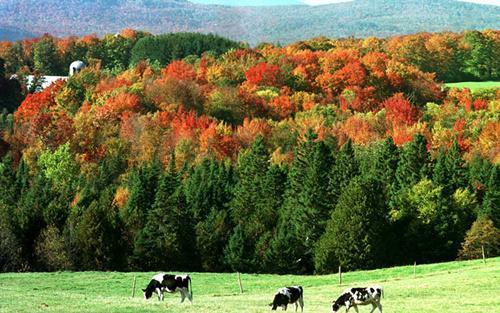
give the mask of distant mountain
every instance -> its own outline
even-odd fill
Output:
[[[319,6],[294,5],[290,6],[256,7],[241,7],[195,4],[184,0],[0,0],[0,39],[20,37],[5,34],[5,29],[18,29],[20,33],[40,35],[47,32],[57,36],[114,33],[126,28],[133,28],[158,33],[183,31],[210,32],[254,44],[265,41],[287,43],[316,36],[343,37],[387,36],[425,31],[460,31],[470,29],[500,29],[500,7],[449,0],[357,0],[349,2]]]
[[[14,27],[4,26],[0,26],[0,41],[13,41],[25,38],[28,38],[36,36],[34,33],[31,33]]]

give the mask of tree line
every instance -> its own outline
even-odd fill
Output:
[[[80,38],[74,36],[60,39],[47,34],[39,38],[22,40],[14,42],[1,42],[0,47],[0,57],[4,59],[6,72],[12,74],[16,73],[23,74],[35,72],[45,75],[67,75],[69,66],[74,60],[80,60],[87,64],[99,63],[102,68],[117,73],[126,69],[143,59],[159,66],[164,66],[173,60],[185,58],[190,55],[199,56],[205,52],[209,52],[216,56],[232,48],[238,48],[243,44],[212,34],[188,33],[172,33],[160,35],[154,35],[144,32],[126,29],[119,34],[107,34],[101,38],[94,35],[85,36]]]
[[[390,138],[366,147],[355,146],[349,140],[339,148],[333,136],[320,141],[313,131],[309,130],[294,149],[294,159],[290,165],[272,165],[265,138],[258,136],[249,148],[240,151],[236,163],[206,158],[197,165],[177,167],[174,153],[165,167],[155,159],[127,169],[123,152],[97,163],[94,173],[79,172],[68,145],[62,145],[53,153],[43,153],[34,170],[23,159],[14,167],[12,155],[7,154],[0,164],[1,270],[150,270],[231,271],[277,273],[327,273],[336,271],[339,265],[348,270],[365,269],[402,264],[444,261],[456,258],[473,221],[491,221],[496,225],[500,224],[498,167],[479,157],[466,164],[461,157],[457,142],[431,159],[425,137],[417,135],[403,147],[397,147]],[[488,255],[498,254],[498,245],[491,236]],[[485,186],[478,190],[476,184]]]
[[[173,60],[180,59],[191,55],[199,56],[206,51],[217,56],[231,49],[249,46],[213,34],[185,33],[173,33],[157,35],[125,28],[121,33],[112,35],[108,34],[100,38],[94,35],[79,37],[56,38],[47,34],[42,37],[11,42],[0,42],[0,58],[4,58],[7,73],[11,74],[16,73],[21,74],[35,71],[45,75],[67,75],[68,66],[72,61],[81,60],[88,65],[98,61],[103,68],[117,73],[134,65],[141,60],[148,60],[163,67]],[[442,32],[438,33],[422,33],[391,37],[386,39],[371,37],[363,39],[354,38],[332,39],[321,37],[294,43],[289,47],[319,51],[326,51],[342,47],[362,50],[363,53],[374,52],[384,53],[394,58],[416,67],[422,71],[435,73],[438,80],[446,82],[498,80],[500,76],[499,36],[497,30],[487,30],[483,31],[468,31],[461,33]],[[271,44],[261,43],[257,48]]]

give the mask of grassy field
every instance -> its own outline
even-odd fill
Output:
[[[448,87],[453,88],[468,88],[473,92],[474,92],[481,89],[490,88],[500,88],[500,81],[488,81],[484,82],[466,82],[452,83],[448,83],[444,84]]]
[[[0,274],[0,312],[162,312],[166,313],[173,312],[205,313],[212,312],[239,312],[252,313],[269,311],[267,304],[271,302],[275,290],[281,286],[299,284],[303,286],[305,303],[304,312],[331,312],[331,301],[344,289],[349,286],[362,286],[375,283],[383,286],[385,295],[382,301],[384,312],[413,313],[413,312],[438,313],[466,312],[471,313],[500,312],[500,258],[488,259],[486,265],[479,261],[456,262],[416,266],[416,277],[413,276],[413,266],[347,273],[343,274],[344,286],[338,286],[338,275],[317,276],[269,275],[241,275],[245,293],[240,296],[236,274],[192,273],[194,297],[194,304],[179,304],[179,294],[167,294],[163,302],[153,299],[145,301],[139,288],[145,287],[153,273],[86,272],[30,273],[8,273]],[[137,291],[135,299],[130,297],[134,275],[137,277]],[[371,307],[362,307],[359,312],[369,312]]]

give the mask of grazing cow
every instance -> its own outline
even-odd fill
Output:
[[[174,293],[179,291],[181,295],[180,303],[184,302],[185,298],[187,297],[191,304],[192,302],[192,295],[191,278],[187,275],[174,275],[160,273],[152,277],[147,287],[143,290],[145,299],[151,298],[152,294],[156,292],[159,300],[164,300],[164,292]]]
[[[274,296],[273,303],[269,304],[272,307],[271,310],[275,310],[279,307],[286,311],[288,304],[295,304],[295,311],[297,311],[299,304],[301,308],[301,312],[303,312],[304,303],[303,300],[303,288],[300,286],[294,286],[292,287],[287,287],[279,288]]]
[[[381,297],[383,293],[382,287],[378,286],[371,286],[364,288],[351,288],[344,291],[337,300],[333,303],[332,308],[333,312],[335,313],[339,311],[341,306],[346,306],[346,313],[352,307],[354,307],[355,311],[359,313],[357,306],[360,305],[365,305],[372,304],[372,309],[370,313],[373,313],[376,307],[382,313],[382,306],[380,302]]]

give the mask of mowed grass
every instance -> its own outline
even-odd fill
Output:
[[[448,83],[444,84],[448,87],[453,88],[460,88],[458,89],[468,88],[473,92],[477,91],[481,89],[492,88],[500,88],[500,81],[488,81],[484,82],[464,82],[452,83]]]
[[[479,261],[454,262],[417,266],[415,278],[413,274],[413,266],[397,267],[377,270],[343,273],[343,286],[338,286],[338,275],[309,276],[241,274],[245,293],[240,296],[236,274],[192,273],[194,297],[194,304],[179,304],[179,294],[166,294],[165,301],[159,302],[155,297],[146,302],[142,297],[141,288],[145,287],[154,273],[85,272],[29,273],[8,273],[0,274],[0,312],[167,312],[205,313],[212,312],[270,312],[267,304],[272,301],[273,295],[278,287],[299,284],[304,287],[305,312],[331,312],[331,301],[348,286],[365,286],[371,284],[380,284],[384,289],[384,297],[382,301],[384,312],[410,313],[415,312],[435,313],[478,312],[500,312],[500,258],[487,259],[486,265]],[[135,298],[131,298],[134,275],[137,279],[137,289]],[[371,306],[361,308],[359,312],[370,312]]]

